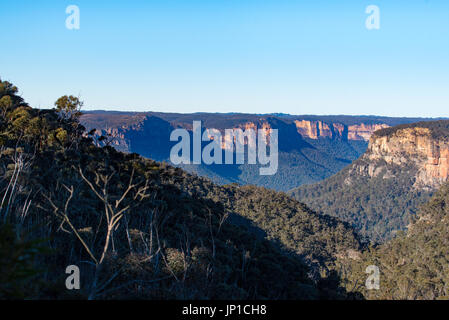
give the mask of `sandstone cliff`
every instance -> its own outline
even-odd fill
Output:
[[[449,179],[449,121],[443,121],[422,122],[397,126],[376,131],[370,138],[368,148],[364,154],[350,165],[332,177],[313,185],[305,185],[291,191],[292,196],[317,211],[338,217],[350,223],[357,229],[359,233],[368,237],[374,242],[383,242],[395,236],[398,230],[406,230],[407,226],[422,204]]]
[[[414,187],[419,188],[432,189],[436,189],[449,179],[449,142],[447,136],[435,137],[432,133],[432,129],[424,127],[412,127],[398,130],[389,135],[379,135],[375,134],[371,137],[367,151],[361,158],[366,161],[366,165],[360,165],[356,167],[359,172],[364,173],[372,177],[376,176],[382,172],[386,172],[385,178],[393,177],[395,175],[389,167],[389,165],[394,165],[412,167],[416,167],[416,172],[415,176],[416,180]]]
[[[373,124],[368,124],[362,123],[354,125],[346,125],[339,123],[326,123],[322,121],[298,120],[294,120],[297,130],[303,137],[312,139],[325,138],[349,140],[358,141],[368,141],[371,135],[377,130],[389,127],[388,125],[383,123]]]

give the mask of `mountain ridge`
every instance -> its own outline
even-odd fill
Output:
[[[320,181],[338,172],[360,156],[366,150],[368,137],[378,128],[415,121],[415,118],[393,118],[361,116],[296,116],[288,115],[276,116],[270,115],[198,113],[188,114],[151,112],[87,111],[81,118],[81,122],[89,131],[94,129],[97,137],[104,135],[110,138],[110,145],[123,152],[134,152],[159,161],[169,161],[170,148],[175,144],[169,140],[171,131],[178,127],[191,131],[193,121],[201,121],[204,128],[214,128],[220,130],[240,128],[273,128],[279,130],[279,170],[274,176],[260,177],[256,174],[258,165],[183,165],[184,169],[211,178],[215,182],[221,184],[232,183],[253,184],[281,191],[286,191],[304,184],[308,184]],[[304,123],[310,130],[304,129]]]

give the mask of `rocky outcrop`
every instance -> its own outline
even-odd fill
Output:
[[[291,191],[290,194],[316,211],[335,216],[346,221],[355,227],[360,234],[368,237],[374,242],[383,242],[395,236],[398,230],[406,230],[411,218],[436,190],[449,181],[449,121],[442,120],[399,125],[377,131],[371,136],[367,149],[361,157],[335,175],[314,185],[305,185]]]
[[[338,139],[360,141],[368,141],[373,133],[378,130],[389,127],[387,124],[365,124],[363,123],[349,126],[339,123],[326,123],[322,121],[294,120],[298,132],[305,138],[313,139],[324,138]]]
[[[258,125],[257,123],[251,122],[245,122],[234,128],[228,128],[231,130],[241,129],[242,131],[246,132],[246,130],[253,130],[257,134],[258,130],[264,130],[267,137],[269,137],[270,129],[271,131],[272,127],[268,122],[262,122]],[[226,149],[233,150],[235,141],[235,137],[226,135],[226,131],[222,129],[223,130],[219,130],[222,137],[221,148],[225,150]],[[257,148],[257,140],[244,139],[243,144],[253,148]],[[213,140],[213,134],[208,134],[209,139]],[[269,138],[268,139],[268,146],[270,143]]]
[[[389,127],[388,125],[384,124],[366,124],[362,123],[357,125],[352,125],[348,127],[348,140],[360,140],[369,141],[370,138],[373,133],[378,130]]]
[[[449,180],[449,141],[447,136],[442,136],[438,138],[434,137],[430,128],[413,127],[398,130],[388,135],[377,135],[375,134],[371,137],[367,151],[362,157],[359,165],[355,166],[356,170],[371,177],[375,177],[383,173],[385,178],[395,177],[394,170],[391,170],[392,166],[397,166],[410,168],[414,168],[415,180],[414,188],[433,190],[437,188]]]
[[[295,122],[297,129],[298,133],[302,135],[304,137],[312,139],[318,139],[319,136],[317,122],[315,121],[299,120],[295,120]]]

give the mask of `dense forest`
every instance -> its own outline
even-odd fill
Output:
[[[70,298],[93,299],[250,299],[254,298],[287,299],[319,299],[347,297],[345,290],[341,287],[334,269],[337,252],[341,254],[348,248],[357,251],[362,247],[359,239],[348,226],[332,218],[320,216],[286,195],[255,187],[217,186],[206,179],[189,174],[181,169],[147,159],[133,153],[122,153],[109,146],[97,147],[93,142],[92,132],[86,132],[79,122],[81,101],[73,96],[64,96],[57,100],[54,109],[44,110],[30,108],[17,93],[18,89],[8,82],[2,80],[0,87],[1,190],[0,233],[0,297],[36,299]],[[65,288],[65,268],[70,265],[77,265],[81,272],[81,289],[70,291]]]
[[[343,277],[347,289],[362,293],[366,299],[388,299],[409,300],[422,299],[426,300],[437,299],[449,299],[449,208],[449,185],[445,184],[418,213],[414,218],[406,234],[402,233],[393,240],[379,246],[370,248],[364,252],[360,259],[352,261],[345,270]],[[380,272],[380,283],[379,290],[366,290],[365,285],[358,280],[365,272],[367,265],[374,265],[378,267]]]
[[[304,258],[312,268],[317,280],[321,276],[327,276],[335,270],[337,257],[347,257],[358,253],[366,246],[366,240],[359,237],[348,224],[330,216],[316,213],[303,204],[293,199],[286,194],[259,187],[230,185],[221,187],[216,187],[204,196],[217,200],[222,199],[225,206],[230,212],[235,212],[251,221],[254,225],[262,230],[267,238],[276,242],[282,247]]]
[[[416,189],[412,187],[415,181],[416,170],[415,166],[408,166],[388,165],[389,171],[385,170],[375,177],[371,177],[359,174],[353,167],[368,165],[366,159],[358,159],[351,165],[332,177],[313,185],[307,185],[293,190],[289,193],[300,201],[305,203],[316,211],[325,213],[339,218],[349,223],[362,235],[370,238],[372,242],[384,242],[394,237],[398,230],[405,230],[412,216],[416,214],[420,206],[428,200],[432,191]],[[383,162],[379,167],[386,166]],[[394,177],[387,176],[394,173]]]

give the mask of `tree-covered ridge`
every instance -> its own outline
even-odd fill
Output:
[[[388,136],[392,135],[401,130],[412,128],[425,128],[430,130],[431,136],[435,139],[449,139],[449,120],[440,120],[436,121],[424,121],[408,124],[404,124],[393,127],[386,128],[379,130],[374,133],[374,136],[379,137]]]
[[[336,258],[340,256],[346,256],[360,251],[364,246],[363,242],[350,226],[331,216],[318,214],[284,193],[277,192],[261,187],[228,185],[220,187],[215,187],[203,196],[217,201],[221,201],[230,214],[235,213],[246,218],[251,221],[253,225],[260,229],[265,237],[278,243],[281,248],[301,256],[313,267],[313,271],[326,275],[334,269]]]
[[[285,122],[290,122],[295,120],[324,121],[327,123],[339,123],[345,125],[356,125],[361,123],[368,124],[373,124],[384,123],[390,126],[434,120],[430,118],[382,117],[384,116],[359,116],[337,115],[301,115],[279,114],[256,114],[234,113],[175,113],[153,112],[143,112],[109,111],[95,110],[97,111],[88,111],[84,112],[83,121],[88,128],[92,128],[99,125],[104,126],[113,127],[125,125],[131,125],[136,122],[147,116],[154,116],[179,125],[186,124],[190,124],[195,120],[202,119],[206,127],[211,128],[223,129],[230,128],[242,123],[249,122],[265,121],[270,118],[275,118]]]
[[[293,190],[289,193],[297,199],[317,211],[337,217],[353,226],[358,233],[369,238],[374,242],[384,242],[392,238],[398,230],[405,230],[410,218],[417,212],[418,208],[428,200],[432,192],[413,188],[417,169],[413,166],[400,166],[391,164],[376,176],[372,177],[361,174],[353,168],[365,167],[371,164],[378,167],[383,167],[387,165],[381,163],[373,164],[361,158],[334,176],[314,185],[307,185]]]
[[[426,300],[435,299],[449,299],[449,185],[445,185],[437,192],[427,204],[423,206],[409,227],[407,232],[386,243],[366,251],[359,260],[354,260],[343,276],[346,282],[346,289],[357,291],[363,294],[366,299],[422,299]],[[376,265],[380,270],[380,290],[367,290],[359,280],[365,275],[365,268],[369,265]]]
[[[0,186],[2,202],[0,212],[0,261],[3,268],[0,285],[0,298],[71,298],[110,299],[133,298],[166,299],[311,299],[344,297],[345,293],[335,279],[315,272],[330,269],[335,258],[332,253],[337,248],[344,250],[345,245],[358,249],[358,240],[351,230],[338,221],[321,217],[285,195],[259,188],[218,187],[208,180],[191,175],[180,169],[133,154],[122,153],[109,146],[98,148],[78,121],[81,101],[72,95],[59,98],[53,110],[38,110],[27,106],[17,94],[17,89],[5,82],[1,82],[0,98],[4,111],[0,118],[1,129]],[[80,268],[82,288],[78,292],[65,289],[65,267],[75,264]],[[278,232],[281,236],[280,241],[274,241]]]

